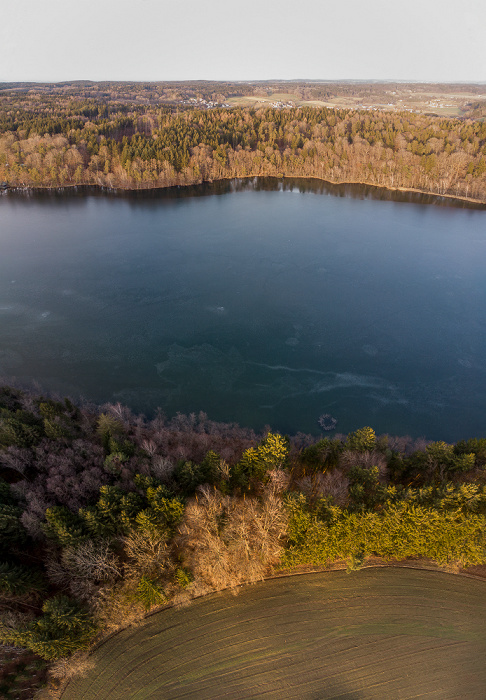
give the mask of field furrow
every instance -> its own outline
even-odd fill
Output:
[[[365,569],[348,575],[343,572],[305,575],[274,580],[242,588],[238,596],[223,592],[197,600],[189,608],[165,610],[148,618],[144,625],[118,633],[92,653],[97,667],[86,677],[72,680],[63,693],[62,700],[182,700],[192,698],[203,700],[264,698],[346,700],[449,700],[486,697],[486,633],[483,622],[486,616],[486,585],[481,581],[435,572],[398,568]]]

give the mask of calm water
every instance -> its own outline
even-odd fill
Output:
[[[204,410],[215,420],[233,420],[259,428],[266,424],[283,431],[319,433],[318,415],[330,412],[337,420],[340,433],[370,424],[377,431],[450,440],[486,433],[486,211],[428,204],[426,200],[390,201],[390,196],[361,189],[333,189],[320,184],[268,181],[256,183],[227,183],[187,191],[127,197],[89,194],[18,196],[11,194],[0,197],[0,375],[36,382],[44,389],[100,402],[119,401],[149,414],[159,407],[169,414]]]

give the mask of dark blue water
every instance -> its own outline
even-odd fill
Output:
[[[330,412],[337,420],[340,433],[370,424],[376,431],[449,440],[484,435],[486,423],[486,212],[427,203],[374,198],[364,189],[341,191],[309,184],[283,187],[274,181],[255,184],[227,183],[210,188],[146,196],[116,197],[91,193],[0,197],[0,374],[28,384],[35,380],[43,389],[102,402],[121,402],[149,414],[159,407],[169,414],[204,410],[215,420],[232,420],[259,428],[266,424],[285,432],[319,432],[318,415]]]

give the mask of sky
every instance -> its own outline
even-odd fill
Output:
[[[306,79],[311,80],[391,80],[447,82],[486,82],[486,0],[284,0],[2,0],[0,31],[0,81],[126,80],[130,81]]]

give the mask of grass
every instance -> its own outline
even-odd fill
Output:
[[[485,582],[436,572],[389,568],[297,576],[279,579],[243,588],[237,597],[225,592],[197,600],[189,608],[167,610],[149,617],[142,626],[125,630],[101,645],[93,654],[95,669],[84,678],[72,679],[62,695],[62,700],[113,700],[120,698],[135,700],[245,698],[382,700],[417,698],[443,700],[486,697],[486,631],[483,625],[486,613]]]

